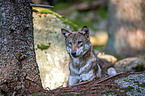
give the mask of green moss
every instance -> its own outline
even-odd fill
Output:
[[[65,18],[61,15],[60,15],[57,13],[51,10],[45,8],[41,8],[37,7],[38,8],[34,7],[33,8],[33,9],[38,11],[39,13],[44,14],[53,14],[54,15],[66,24],[67,24],[72,28],[73,28],[74,31],[77,31],[78,30],[78,26],[67,19]]]
[[[106,91],[106,93],[112,93],[114,91],[108,90],[110,91]]]
[[[139,89],[135,89],[140,93],[141,93],[141,90]]]
[[[140,84],[137,86],[141,87],[144,87],[145,89],[145,83]]]
[[[130,91],[135,88],[131,86],[128,86],[127,90],[128,89],[127,91]]]
[[[109,90],[110,91],[106,91],[105,94],[106,96],[110,96],[110,94],[113,94],[113,91]]]
[[[49,42],[49,45],[39,44],[41,45],[37,44],[37,48],[43,50],[45,50],[49,48],[51,44]]]
[[[135,81],[135,79],[134,79],[130,79],[128,80]]]
[[[41,18],[41,15],[38,16]]]

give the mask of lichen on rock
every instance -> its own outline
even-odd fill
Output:
[[[122,87],[126,89],[127,90],[124,90],[127,96],[144,96],[145,94],[145,73],[141,73],[143,74],[132,74],[124,78],[123,78],[116,80],[115,79],[115,83],[116,83]]]

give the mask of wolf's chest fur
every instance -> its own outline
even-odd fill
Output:
[[[66,49],[68,52],[70,56],[69,68],[70,70],[69,81],[69,85],[72,85],[77,83],[81,80],[87,80],[91,79],[95,76],[101,76],[101,70],[100,66],[96,63],[96,58],[93,53],[93,51],[92,53],[93,48],[90,41],[89,36],[89,31],[87,27],[85,26],[84,26],[81,31],[75,32],[71,32],[64,29],[62,29],[62,33],[64,36],[65,37]]]
[[[80,58],[74,58],[70,57],[70,62],[69,66],[71,74],[81,75],[82,73],[86,73],[93,68],[96,62],[96,58],[82,58],[84,59]]]

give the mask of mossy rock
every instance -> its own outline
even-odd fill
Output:
[[[60,86],[66,87],[65,86],[67,85],[67,81],[69,73],[68,62],[69,64],[69,57],[65,48],[65,43],[63,35],[61,33],[61,28],[64,28],[71,29],[70,25],[65,23],[63,20],[66,20],[64,19],[62,20],[60,15],[57,15],[57,13],[53,14],[50,13],[53,12],[48,9],[45,10],[49,11],[48,10],[50,11],[46,13],[44,8],[44,13],[36,12],[33,13],[34,21],[33,19],[34,25],[34,40],[37,63],[38,63],[40,72],[40,75],[43,87],[46,89],[54,89]],[[59,16],[60,18],[57,17]]]
[[[119,72],[137,72],[144,71],[145,69],[145,59],[144,61],[143,57],[129,57],[118,61],[117,63],[116,61],[114,68],[115,66],[115,69]]]

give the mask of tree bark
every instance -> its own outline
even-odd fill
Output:
[[[108,30],[109,38],[106,49],[106,53],[112,54],[114,55],[118,55],[122,57],[134,56],[141,55],[145,53],[145,22],[144,17],[145,19],[145,4],[144,0],[110,0],[109,3],[109,9],[108,20],[109,18],[108,26]]]
[[[0,95],[24,95],[33,93],[42,90],[41,82],[39,74],[38,66],[36,62],[34,46],[33,31],[32,13],[32,9],[30,5],[29,0],[0,0],[0,51],[0,76],[1,90]]]

